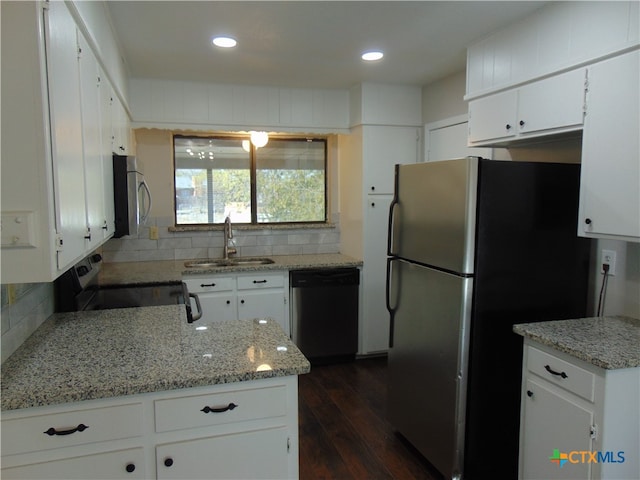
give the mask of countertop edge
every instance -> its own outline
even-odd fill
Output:
[[[640,320],[634,318],[622,316],[611,316],[609,317],[589,317],[565,320],[518,324],[514,324],[513,329],[514,333],[606,370],[613,370],[640,367]]]

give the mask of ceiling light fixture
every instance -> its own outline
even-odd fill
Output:
[[[236,46],[238,42],[234,39],[230,37],[219,36],[212,39],[213,44],[219,47],[226,48],[231,48]]]
[[[267,132],[261,131],[250,131],[251,142],[256,148],[260,148],[265,146],[268,142],[269,138]]]
[[[383,52],[379,51],[370,51],[362,54],[361,58],[366,61],[373,61],[381,59],[384,55]]]

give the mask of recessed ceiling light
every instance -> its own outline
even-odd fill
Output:
[[[226,37],[220,36],[221,37],[216,37],[212,39],[213,44],[219,47],[226,48],[231,48],[236,46],[238,42],[234,39],[230,37]]]
[[[362,54],[361,58],[364,60],[369,61],[373,61],[381,59],[384,55],[382,52],[378,51],[370,51]]]

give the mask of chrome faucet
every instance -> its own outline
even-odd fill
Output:
[[[229,246],[230,241],[233,239],[233,234],[231,224],[230,216],[226,216],[224,223],[224,244],[223,255],[225,260],[228,260],[230,255],[234,255],[237,254],[237,250],[234,246]]]

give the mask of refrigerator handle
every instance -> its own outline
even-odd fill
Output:
[[[389,347],[389,348],[393,348],[394,338],[394,326],[395,308],[391,307],[390,296],[391,278],[392,262],[395,260],[392,258],[387,258],[386,280],[385,297],[386,303],[386,307],[390,315]]]
[[[389,209],[388,225],[387,246],[387,255],[392,256],[395,254],[392,252],[393,238],[393,223],[395,206],[399,203],[398,200],[398,183],[399,165],[395,164],[394,187],[394,195],[391,203]]]

